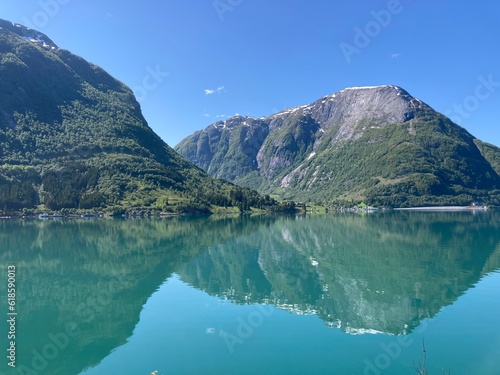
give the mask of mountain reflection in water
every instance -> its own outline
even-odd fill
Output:
[[[434,316],[442,307],[451,304],[486,273],[500,267],[499,225],[489,214],[421,213],[409,212],[361,216],[357,215],[334,215],[305,218],[281,218],[269,226],[263,226],[250,235],[237,237],[222,244],[218,244],[183,266],[179,273],[184,281],[213,295],[222,296],[238,303],[269,303],[297,314],[317,314],[330,326],[338,327],[350,334],[370,332],[397,334],[407,333],[417,326],[422,319]]]
[[[78,332],[58,354],[57,360],[39,364],[47,374],[76,374],[98,363],[114,349],[126,343],[138,321],[143,305],[165,280],[175,273],[185,282],[211,295],[228,299],[238,304],[267,303],[296,314],[317,314],[327,325],[351,334],[371,333],[406,334],[418,326],[423,319],[434,316],[441,308],[451,304],[484,275],[500,267],[500,214],[496,210],[474,214],[469,212],[457,213],[382,212],[364,216],[353,214],[335,214],[307,217],[294,216],[180,217],[161,220],[31,221],[0,221],[1,265],[16,264],[18,280],[18,365],[32,369],[34,353],[40,352],[53,336],[72,328]],[[6,283],[0,283],[0,294],[5,295]],[[6,301],[1,300],[2,312],[7,310]]]

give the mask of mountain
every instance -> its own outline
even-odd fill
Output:
[[[269,203],[255,192],[213,179],[200,169],[180,156],[171,148],[149,127],[131,90],[103,70],[66,50],[60,48],[43,33],[0,19],[0,208],[5,211],[39,207],[54,209],[88,209],[101,208],[113,211],[121,211],[130,207],[144,207],[162,211],[211,210],[210,205],[229,206],[238,205],[242,208]]]
[[[500,149],[476,139],[464,129],[400,87],[388,85],[384,86],[348,88],[322,98],[311,104],[288,109],[267,117],[257,118],[237,116],[213,124],[181,141],[174,149],[213,176],[256,189],[263,193],[276,195],[281,198],[326,204],[350,204],[363,201],[371,205],[401,207],[429,205],[468,204],[478,200],[495,204],[500,203]]]

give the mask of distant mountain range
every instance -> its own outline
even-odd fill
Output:
[[[184,139],[174,149],[216,178],[221,178],[284,199],[322,204],[349,205],[362,202],[375,206],[402,207],[433,205],[468,205],[477,200],[498,205],[500,201],[500,148],[477,139],[464,129],[400,87],[388,85],[372,87],[352,87],[322,98],[310,104],[288,109],[267,117],[258,118],[238,116],[214,123]]]
[[[102,209],[118,212],[134,207],[170,212],[208,212],[216,206],[247,208],[272,204],[254,191],[243,189],[226,182],[214,179],[175,152],[149,127],[131,90],[103,70],[66,50],[60,48],[47,36],[37,31],[0,19],[0,210],[7,211],[38,208],[57,209]]]

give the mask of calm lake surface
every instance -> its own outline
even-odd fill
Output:
[[[2,320],[0,338],[2,345],[1,374],[97,375],[105,374],[148,375],[157,369],[157,375],[226,374],[382,374],[415,375],[413,363],[423,358],[423,341],[427,351],[427,365],[432,375],[440,375],[443,367],[455,375],[500,375],[500,211],[480,212],[380,212],[364,215],[350,213],[306,216],[179,217],[153,220],[114,220],[0,221],[1,308]],[[7,278],[7,265],[16,266],[16,369],[8,367]]]

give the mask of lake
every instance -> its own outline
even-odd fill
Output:
[[[0,222],[0,259],[2,278],[0,287],[2,322],[0,335],[3,352],[0,374],[100,375],[105,374],[135,375],[242,374],[388,374],[416,374],[414,364],[425,357],[431,375],[450,370],[453,375],[499,375],[500,371],[500,211],[489,210],[484,212],[376,212],[368,214],[351,213],[299,216],[174,217],[162,219],[110,220],[8,220]],[[9,266],[15,266],[15,323],[8,323],[7,279]],[[15,369],[8,364],[10,325],[15,324]]]

